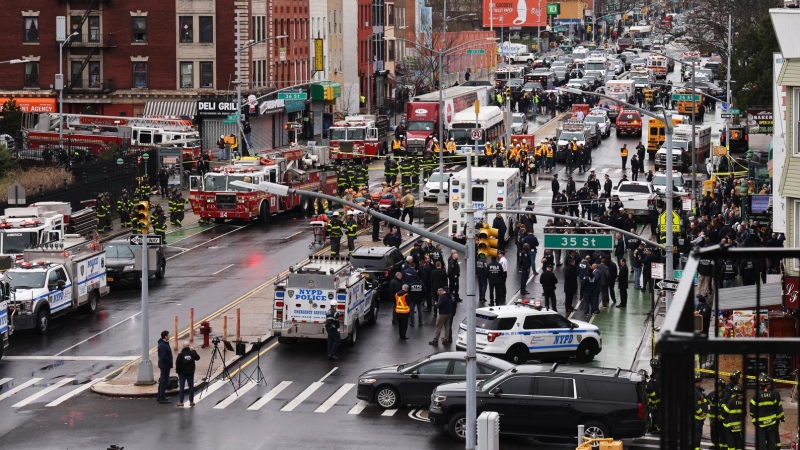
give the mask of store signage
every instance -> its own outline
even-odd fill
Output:
[[[237,102],[223,99],[215,100],[204,99],[197,102],[197,111],[199,116],[227,116],[237,111]]]

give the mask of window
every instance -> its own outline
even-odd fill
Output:
[[[387,25],[392,26],[396,25],[395,24],[395,12],[393,3],[388,5],[386,5],[387,9]]]
[[[200,62],[200,88],[213,88],[214,84],[214,79],[213,62]]]
[[[394,61],[395,59],[395,48],[396,42],[388,42],[387,45],[388,50],[387,61]]]
[[[513,395],[526,396],[531,395],[531,383],[532,377],[522,376],[516,376],[503,381],[498,387],[502,392],[503,395]]]
[[[193,17],[189,16],[180,16],[179,19],[179,31],[180,35],[179,42],[182,43],[193,43]]]
[[[180,88],[186,89],[187,88],[193,88],[194,83],[193,82],[194,78],[193,67],[193,62],[180,62]]]
[[[133,64],[133,86],[136,88],[147,88],[147,62],[137,62]]]
[[[89,68],[89,88],[97,88],[101,87],[100,64],[100,62],[89,62],[88,66]]]
[[[635,385],[630,383],[623,379],[622,382],[610,382],[590,380],[585,380],[584,382],[590,397],[594,400],[603,401],[623,402],[638,403]]]
[[[484,200],[484,188],[482,187],[473,187],[472,190],[471,196],[471,200],[474,202],[483,202]]]
[[[28,43],[38,43],[39,41],[38,21],[38,17],[26,17],[24,20],[24,31],[23,42]]]
[[[71,69],[70,74],[70,79],[69,83],[71,87],[75,88],[76,87],[83,87],[82,70],[82,61],[72,61],[70,64]]]
[[[200,31],[199,42],[202,43],[213,43],[214,41],[213,16],[199,16],[199,27]]]
[[[551,314],[546,316],[546,324],[548,328],[572,329],[572,323],[565,318],[557,314]]]
[[[132,43],[147,43],[147,17],[132,17]]]
[[[523,325],[523,329],[529,330],[540,329],[545,329],[549,327],[546,322],[546,318],[543,316],[537,316],[533,315],[531,316],[526,316]]]
[[[32,87],[39,88],[39,62],[25,62],[25,72],[24,87],[28,88]]]
[[[438,360],[429,362],[418,367],[416,370],[420,375],[445,375],[450,362],[449,360]]]
[[[98,16],[90,16],[88,20],[89,28],[89,42],[93,42],[96,43],[100,42],[100,20]]]
[[[544,377],[537,377],[537,382],[535,395],[551,397],[559,397],[574,398],[573,380],[572,379]]]
[[[458,361],[454,361],[454,363],[451,375],[466,375],[466,361],[462,360],[456,360]],[[480,368],[478,368],[477,373],[481,373]]]
[[[82,16],[70,16],[70,29],[71,29],[70,33],[78,33],[78,36],[72,37],[72,42],[83,42],[82,29]]]

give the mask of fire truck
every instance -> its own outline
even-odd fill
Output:
[[[295,194],[284,197],[274,195],[261,191],[235,186],[230,183],[236,181],[257,184],[264,181],[286,185],[293,189],[317,191],[330,195],[337,196],[337,180],[335,172],[327,170],[329,160],[326,147],[294,147],[261,153],[253,157],[245,157],[235,161],[232,165],[214,169],[203,177],[192,176],[190,180],[190,202],[194,213],[205,219],[213,219],[219,223],[227,219],[233,219],[266,223],[271,216],[293,209],[309,211],[313,209],[311,198]]]
[[[330,159],[335,160],[356,160],[374,158],[380,155],[386,154],[389,148],[391,137],[389,120],[387,116],[363,115],[346,116],[344,121],[335,122],[328,130],[330,142]]]
[[[200,158],[202,147],[200,136],[190,120],[86,115],[78,114],[63,114],[63,137],[64,147],[69,150],[80,151],[97,156],[115,145],[121,150],[134,149],[145,151],[161,146],[180,145],[183,149],[184,162]],[[58,147],[59,139],[59,114],[43,113],[38,115],[38,123],[24,130],[24,135],[29,149],[33,150]]]

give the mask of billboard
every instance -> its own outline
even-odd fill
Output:
[[[505,27],[537,27],[546,25],[546,16],[545,12],[546,2],[539,2],[539,0],[483,0],[483,27],[486,28],[492,27],[496,28]]]
[[[748,132],[751,134],[773,134],[773,113],[772,108],[754,108],[752,109],[747,109],[747,120]]]

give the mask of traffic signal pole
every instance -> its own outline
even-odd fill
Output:
[[[476,271],[476,259],[475,222],[474,217],[475,209],[473,205],[471,192],[472,186],[472,153],[466,157],[466,175],[467,183],[465,195],[465,204],[466,238],[467,250],[465,256],[465,261],[467,265],[467,284],[466,288],[467,300],[467,347],[466,359],[467,363],[466,416],[467,433],[466,438],[466,450],[475,450],[477,430],[476,371],[476,335],[474,331],[476,326],[476,311],[477,307],[475,291]],[[479,123],[480,100],[475,100],[474,109],[476,117],[476,129],[478,129]],[[477,154],[477,139],[475,139],[474,150]]]
[[[152,363],[149,354],[149,294],[148,285],[149,277],[147,239],[148,236],[146,232],[142,237],[141,253],[142,261],[141,286],[141,302],[142,338],[141,358],[137,368],[137,380],[135,384],[140,385],[149,385],[154,383],[154,372]],[[175,340],[179,337],[173,336]]]

